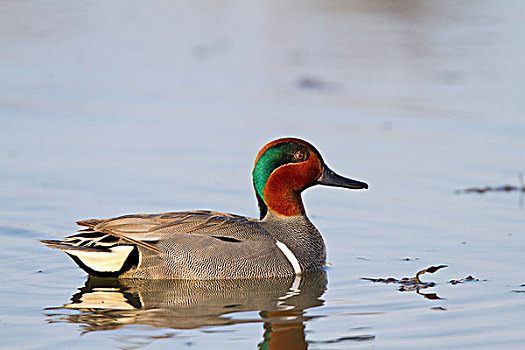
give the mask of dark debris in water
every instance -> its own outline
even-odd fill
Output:
[[[418,257],[413,258],[407,257],[405,258],[404,258],[401,260],[408,261],[416,261],[421,259]]]
[[[374,340],[376,336],[372,335],[359,335],[357,336],[353,336],[341,337],[336,339],[315,341],[310,340],[309,343],[314,344],[331,344],[344,342],[349,341],[367,341]]]
[[[472,282],[470,281],[477,282],[481,280],[473,277],[473,276],[470,275],[464,278],[458,279],[453,279],[447,282],[453,285],[460,284],[458,283]],[[485,281],[484,279],[483,281]]]
[[[338,86],[337,84],[323,80],[323,79],[315,77],[306,76],[299,78],[296,82],[296,87],[301,90],[306,90],[327,91],[325,92],[337,90]]]
[[[435,293],[422,293],[418,291],[416,292],[421,295],[425,298],[431,300],[442,300],[445,299],[440,297]]]
[[[447,267],[447,265],[438,265],[436,266],[431,266],[416,273],[415,277],[405,277],[398,279],[393,277],[385,278],[368,278],[364,277],[360,279],[371,281],[375,283],[394,283],[399,285],[398,290],[403,292],[406,291],[414,291],[426,298],[432,300],[438,300],[443,299],[434,293],[420,293],[420,290],[436,286],[436,282],[423,282],[419,277],[426,273],[434,273],[443,268]],[[460,279],[454,279],[447,282],[453,285],[468,282],[478,282],[480,280],[470,275]]]
[[[364,257],[357,257],[358,260],[371,261],[372,261],[372,259]]]
[[[479,193],[481,194],[487,192],[505,192],[518,191],[525,192],[525,186],[523,187],[516,186],[510,185],[504,185],[500,186],[494,187],[489,186],[477,188],[476,187],[459,190],[456,190],[456,193],[460,194],[463,193]]]
[[[525,193],[525,184],[523,178],[523,176],[520,172],[519,176],[520,186],[510,185],[503,185],[492,187],[494,186],[476,187],[468,188],[454,191],[458,194],[473,193],[477,193],[482,194],[488,192],[509,192],[516,191]]]
[[[395,283],[400,285],[398,291],[416,291],[427,288],[436,286],[434,282],[423,282],[420,280],[420,276],[426,273],[434,273],[439,270],[443,268],[447,267],[447,265],[439,265],[437,266],[431,266],[425,269],[420,270],[416,273],[415,277],[404,277],[400,279],[397,279],[393,277],[386,278],[362,278],[363,280],[367,280],[376,283]],[[432,295],[428,294],[424,296],[430,299],[441,299],[436,295]]]
[[[360,279],[368,280],[373,282],[390,283],[396,283],[405,285],[422,284],[427,284],[419,279],[422,274],[427,273],[434,273],[440,269],[447,267],[447,265],[439,265],[437,266],[431,266],[425,269],[418,271],[415,276],[410,278],[406,277],[400,278],[402,279],[397,279],[393,277],[386,278],[366,278],[364,277]]]
[[[440,311],[447,311],[447,309],[443,307],[439,306],[440,307],[434,307],[430,308],[431,310]]]

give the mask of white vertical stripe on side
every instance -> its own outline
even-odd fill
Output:
[[[301,274],[302,272],[300,265],[296,257],[290,249],[283,243],[277,240],[276,241],[277,247],[282,251],[291,264],[294,270],[295,274]]]

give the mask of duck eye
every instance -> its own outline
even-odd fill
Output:
[[[304,160],[306,159],[306,155],[303,152],[299,151],[294,154],[294,159],[300,161]]]

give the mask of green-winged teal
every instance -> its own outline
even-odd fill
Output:
[[[127,278],[221,279],[284,276],[309,272],[323,267],[326,262],[326,249],[320,233],[307,217],[301,198],[301,191],[317,184],[355,189],[367,189],[368,185],[362,182],[345,178],[336,174],[326,166],[319,152],[308,142],[294,138],[283,138],[271,142],[264,146],[258,154],[253,169],[253,182],[260,210],[260,219],[210,211],[193,211],[130,215],[103,220],[96,219],[76,222],[87,228],[61,240],[42,240],[47,246],[65,251],[77,264],[89,274]]]

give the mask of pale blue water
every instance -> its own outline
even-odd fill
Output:
[[[519,173],[525,173],[525,101],[523,97],[525,51],[522,46],[525,6],[519,2],[321,2],[313,1],[271,2],[91,3],[15,1],[0,4],[0,347],[8,349],[131,348],[246,348],[377,349],[425,348],[434,349],[522,349],[525,345],[525,261],[525,210],[520,192],[456,195],[455,189],[511,184],[519,186]],[[250,175],[255,155],[266,142],[281,136],[298,136],[316,144],[330,167],[342,174],[369,182],[368,192],[316,187],[304,193],[307,213],[326,239],[330,264],[324,280],[308,278],[239,286],[209,285],[215,292],[192,292],[193,286],[109,286],[83,289],[87,276],[63,253],[45,248],[37,240],[59,238],[76,230],[74,220],[170,210],[209,209],[258,216]],[[443,263],[449,267],[421,277],[437,286],[418,291],[441,298],[428,299],[415,292],[400,292],[397,285],[374,283],[359,278],[411,277],[420,269]],[[102,298],[112,306],[105,309],[63,307]],[[451,285],[448,281],[471,275],[481,281]],[[284,342],[282,334],[292,337],[291,343]]]

